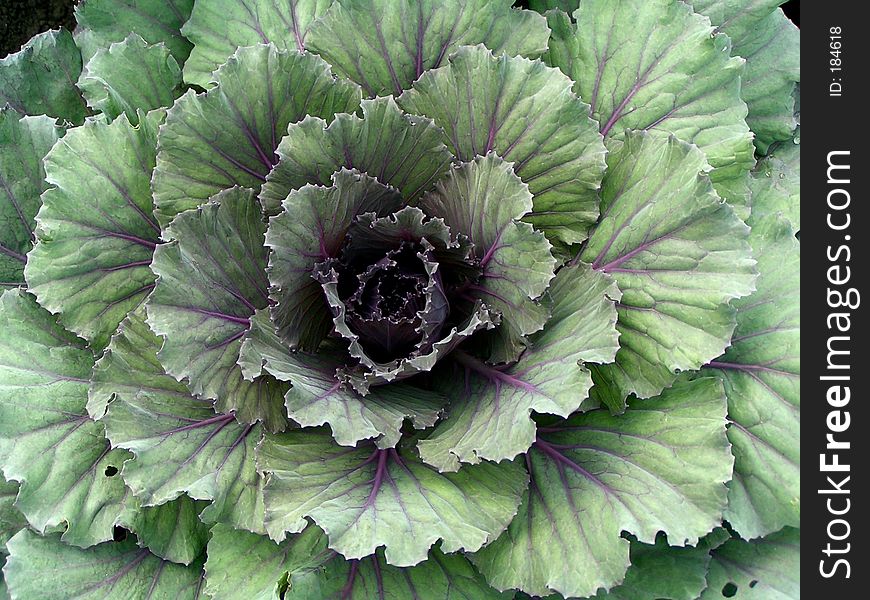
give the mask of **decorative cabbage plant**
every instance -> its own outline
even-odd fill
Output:
[[[611,600],[796,598],[799,537],[799,131],[795,106],[800,34],[771,0],[548,0],[514,8],[508,0],[88,0],[77,7],[78,29],[43,32],[0,64],[0,272],[0,450],[4,594],[17,599],[464,599],[593,597]]]

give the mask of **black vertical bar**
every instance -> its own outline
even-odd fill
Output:
[[[867,489],[869,481],[866,465],[870,432],[865,379],[870,348],[864,302],[870,302],[866,284],[870,255],[867,181],[870,177],[865,138],[868,107],[865,82],[870,35],[866,25],[866,3],[846,0],[805,2],[802,7],[801,147],[802,151],[802,296],[803,300],[802,365],[802,569],[801,586],[806,598],[856,599],[869,597],[870,569],[864,559],[867,541]]]

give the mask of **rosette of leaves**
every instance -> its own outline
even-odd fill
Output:
[[[0,445],[3,594],[16,598],[565,598],[705,600],[721,596],[797,598],[793,574],[799,546],[799,243],[799,142],[793,110],[795,39],[773,4],[629,0],[529,3],[545,15],[498,0],[122,0],[88,0],[77,8],[78,29],[43,33],[0,63],[0,281]]]

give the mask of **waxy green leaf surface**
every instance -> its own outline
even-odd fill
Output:
[[[110,124],[95,120],[70,131],[51,150],[45,160],[46,179],[51,186],[42,197],[43,205],[37,217],[36,235],[38,242],[30,253],[25,273],[30,289],[45,308],[60,315],[60,321],[64,326],[91,341],[95,348],[103,348],[125,315],[143,302],[154,286],[154,275],[149,267],[154,250],[160,240],[160,229],[154,217],[149,182],[154,165],[157,129],[163,118],[162,110],[145,115],[136,127],[124,115]]]
[[[713,169],[710,177],[720,195],[735,206],[745,206],[748,202],[747,175],[754,162],[752,136],[745,121],[747,109],[739,94],[744,60],[733,56],[728,36],[716,35],[705,17],[694,14],[689,6],[678,0],[632,0],[615,3],[605,0],[585,0],[574,14],[575,24],[563,13],[550,13],[549,22],[552,32],[546,62],[563,70],[574,82],[574,91],[591,105],[591,112],[612,149],[625,137],[625,129],[664,131],[700,147]]]
[[[429,436],[419,442],[420,453],[424,461],[443,470],[456,471],[462,462],[476,463],[483,459],[499,461],[527,451],[535,439],[535,424],[531,418],[531,411],[568,416],[582,405],[592,384],[591,375],[581,362],[612,362],[617,349],[616,312],[614,302],[621,295],[610,277],[592,271],[586,264],[563,268],[552,282],[548,294],[548,306],[552,314],[544,331],[534,336],[531,344],[517,363],[508,368],[497,368],[464,354],[459,359],[460,369],[451,373],[449,365],[439,375],[443,378],[445,394],[451,401],[445,421],[437,426]]]
[[[185,493],[192,498],[213,501],[199,514],[204,522],[218,521],[255,532],[263,532],[262,482],[255,470],[254,449],[262,434],[261,426],[240,425],[231,415],[216,415],[210,402],[191,396],[184,385],[165,373],[157,358],[161,342],[149,329],[140,310],[128,317],[96,366],[90,388],[89,410],[101,416],[108,437],[114,446],[131,450],[135,458],[124,463],[121,475],[128,486],[146,507],[163,505]]]
[[[154,198],[160,222],[166,224],[177,214],[206,202],[209,197],[220,191],[237,185],[258,189],[277,161],[275,151],[289,124],[311,115],[330,120],[335,113],[354,111],[359,105],[360,89],[352,83],[335,80],[328,64],[316,56],[278,49],[273,45],[258,45],[239,49],[215,73],[216,87],[198,95],[191,89],[177,101],[169,111],[159,136],[157,162],[153,180]]]
[[[287,388],[267,374],[252,381],[245,380],[237,364],[242,338],[249,329],[254,312],[267,306],[269,285],[265,275],[266,253],[260,207],[252,192],[241,188],[233,188],[220,193],[208,204],[179,215],[164,232],[164,238],[172,241],[155,250],[152,269],[159,279],[147,303],[148,321],[153,331],[166,339],[158,355],[167,372],[181,381],[185,377],[193,394],[216,400],[215,407],[221,413],[233,412],[240,421],[248,423],[263,422],[267,429],[277,431],[285,429],[287,422],[281,399]]]
[[[296,533],[306,528],[308,516],[328,534],[330,548],[350,559],[367,557],[384,545],[386,562],[398,566],[412,566],[425,560],[429,548],[440,539],[442,550],[449,553],[461,550],[474,551],[497,538],[515,514],[527,479],[518,463],[485,463],[465,468],[456,473],[441,473],[420,461],[411,447],[383,450],[370,445],[349,449],[335,444],[327,431],[308,430],[266,436],[258,450],[258,468],[268,474],[265,490],[267,529],[274,540],[284,540],[285,532]]]
[[[113,598],[124,598],[128,600],[147,600],[151,598],[171,598],[175,600],[196,600],[201,597],[202,577],[201,564],[187,567],[163,560],[144,549],[140,549],[132,537],[122,542],[102,544],[89,549],[80,549],[66,545],[54,535],[43,537],[29,531],[22,531],[10,543],[11,556],[5,570],[10,591],[15,598],[41,598],[45,600],[65,600],[72,597],[90,600]]]
[[[138,110],[145,112],[162,107],[169,107],[182,92],[180,67],[165,45],[149,45],[138,35],[132,34],[122,41],[113,44],[105,49],[99,49],[86,64],[79,85],[88,104],[91,108],[104,114],[111,120],[125,113],[132,124],[138,124]]]
[[[759,267],[758,290],[750,296],[736,301],[737,325],[730,346],[723,355],[710,363],[702,372],[715,372],[724,379],[731,423],[728,433],[736,460],[734,478],[729,484],[729,507],[725,516],[733,528],[743,537],[750,539],[774,532],[787,525],[797,527],[800,523],[800,247],[787,221],[777,216],[768,216],[755,222],[750,239]]]
[[[482,44],[498,54],[538,57],[546,50],[548,33],[545,19],[536,13],[511,7],[511,0],[337,0],[319,21],[312,24],[306,43],[311,50],[321,55],[343,75],[359,84],[368,96],[399,95],[424,73],[444,64],[445,59],[463,46]]]
[[[493,590],[460,553],[447,555],[436,549],[431,551],[427,560],[413,567],[395,567],[385,562],[382,551],[360,560],[346,561],[334,551],[329,549],[326,535],[317,526],[310,526],[302,533],[292,535],[279,544],[263,537],[215,526],[209,546],[209,559],[205,566],[207,574],[206,592],[216,600],[233,600],[241,595],[252,600],[271,600],[282,595],[285,600],[331,600],[339,597],[354,600],[381,598],[385,600],[403,600],[410,597],[425,600],[504,600],[508,597]]]
[[[75,15],[79,28],[76,33],[76,40],[85,58],[89,60],[99,48],[107,48],[113,43],[123,41],[131,32],[137,34],[150,44],[164,43],[180,66],[184,63],[191,51],[192,45],[181,33],[181,27],[189,19],[195,0],[89,0],[76,6]]]
[[[604,169],[605,148],[595,122],[590,117],[590,108],[571,91],[572,81],[556,69],[548,68],[539,61],[495,55],[482,46],[457,50],[443,68],[425,73],[398,101],[405,110],[430,117],[442,130],[445,143],[460,160],[465,161],[494,152],[511,163],[514,171],[527,185],[534,198],[533,207],[523,219],[552,238],[571,243],[582,242],[598,216],[598,189]]]
[[[608,155],[608,172],[602,188],[602,219],[580,256],[596,270],[613,276],[623,295],[618,305],[619,315],[620,348],[614,364],[597,368],[623,398],[634,392],[641,398],[656,395],[673,382],[679,370],[697,369],[723,352],[728,344],[737,321],[729,301],[749,294],[754,290],[755,268],[747,238],[750,230],[714,192],[705,173],[706,161],[699,149],[656,132],[629,134],[622,148]]]
[[[55,128],[53,119],[44,116],[24,117],[9,107],[0,108],[0,267],[0,287],[24,285],[24,267],[34,238],[35,218],[41,204],[40,195],[48,186],[44,180],[45,174],[42,160],[59,137],[60,131]]]
[[[725,431],[725,400],[720,381],[710,378],[672,387],[657,398],[634,402],[625,415],[613,416],[604,410],[592,411],[539,431],[536,442],[525,458],[531,479],[520,511],[503,536],[471,557],[496,589],[518,588],[531,594],[544,595],[554,591],[569,597],[587,597],[621,582],[629,563],[629,541],[620,537],[620,531],[628,531],[644,543],[653,544],[658,531],[664,531],[672,545],[693,544],[719,524],[725,504],[727,480],[731,477],[731,457]]]

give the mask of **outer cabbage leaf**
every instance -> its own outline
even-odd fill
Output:
[[[146,316],[144,306],[140,306],[129,314],[119,326],[111,341],[95,365],[90,377],[87,410],[92,419],[99,420],[103,418],[110,403],[116,399],[133,398],[142,393],[157,393],[183,399],[187,399],[190,395],[186,385],[165,374],[156,356],[163,340],[152,333],[145,322]]]
[[[1,368],[9,387],[0,392],[0,415],[10,420],[3,430],[4,441],[0,443],[0,450],[5,456],[3,466],[10,476],[23,481],[21,494],[15,485],[11,498],[28,516],[36,529],[43,531],[66,525],[65,542],[85,547],[112,538],[113,526],[121,525],[137,532],[140,543],[166,559],[188,563],[199,555],[205,544],[205,535],[196,513],[184,510],[183,499],[157,508],[140,510],[118,475],[122,465],[131,455],[123,450],[110,450],[100,427],[88,419],[84,412],[86,380],[71,373],[90,371],[91,355],[75,338],[61,328],[30,300],[17,300],[9,293],[13,301],[3,307],[4,318],[13,318],[18,325],[11,328],[11,334],[21,333],[22,323],[31,332],[14,343],[15,350],[21,351],[21,339],[29,341],[24,348],[24,361],[6,360]],[[49,384],[51,376],[70,383],[70,400],[58,400],[56,394],[42,400],[38,391]],[[45,339],[33,339],[33,329],[43,330]],[[22,384],[34,391],[22,394]]]
[[[602,219],[580,256],[595,269],[612,275],[623,293],[619,308],[620,347],[615,364],[596,368],[597,375],[615,387],[623,398],[634,392],[640,397],[653,396],[672,383],[678,371],[697,369],[727,348],[735,325],[734,309],[727,304],[730,300],[747,295],[754,290],[755,270],[747,238],[749,230],[728,205],[716,196],[704,171],[707,163],[698,148],[664,135],[640,132],[627,135],[624,146],[608,156],[608,171],[602,190]]]
[[[755,134],[755,144],[763,154],[772,142],[789,139],[796,125],[793,92],[800,79],[800,30],[777,8],[784,0],[689,0],[695,11],[709,17],[717,31],[729,35],[733,45],[732,54],[745,58],[747,62],[741,85],[741,95],[748,105],[747,123]]]
[[[275,150],[288,125],[309,115],[331,120],[335,113],[354,111],[359,105],[361,91],[357,86],[347,81],[336,81],[328,65],[318,57],[293,51],[281,51],[271,44],[240,48],[215,73],[216,87],[203,94],[196,94],[191,90],[181,97],[168,112],[158,140],[157,166],[153,178],[154,199],[161,222],[166,223],[178,213],[197,206],[219,191],[236,185],[259,188],[277,161]]]
[[[196,2],[189,20],[182,29],[183,33],[195,46],[184,68],[185,82],[207,88],[213,84],[212,73],[230,57],[239,47],[271,43],[281,50],[292,49],[302,53],[305,49],[305,40],[313,21],[323,14],[331,4],[333,0],[212,0],[208,2]]]
[[[615,417],[605,410],[592,411],[539,431],[538,439],[525,459],[532,478],[519,513],[503,536],[471,558],[496,589],[515,587],[532,594],[544,595],[554,590],[566,596],[588,596],[622,582],[629,564],[629,541],[620,537],[620,531],[628,531],[645,543],[654,543],[659,530],[666,532],[672,545],[694,544],[720,523],[733,461],[725,433],[725,399],[720,381],[711,378],[675,385],[657,398],[634,402],[627,413]]]
[[[40,195],[47,187],[42,159],[59,137],[52,118],[43,116],[23,117],[8,107],[0,108],[0,203],[0,287],[24,285],[23,269],[27,259],[26,254],[31,248],[36,214],[41,204]]]
[[[737,312],[737,326],[730,346],[722,356],[709,364],[704,373],[714,372],[724,379],[731,423],[728,434],[736,461],[734,477],[729,486],[729,507],[724,516],[737,532],[746,539],[755,538],[778,530],[787,525],[797,527],[800,523],[800,246],[786,220],[773,216],[755,221],[750,239],[759,267],[758,289],[753,295],[733,302]]]
[[[793,232],[800,231],[800,132],[798,128],[794,139],[770,146],[768,155],[758,162],[751,184],[753,202],[751,217],[748,221],[750,225],[767,214],[779,213],[789,221]]]
[[[748,202],[747,173],[754,163],[752,137],[745,121],[747,109],[739,94],[744,60],[730,55],[730,42],[725,35],[714,35],[708,20],[692,12],[691,8],[678,0],[633,0],[616,3],[605,0],[585,0],[574,15],[577,24],[572,24],[564,13],[550,13],[549,22],[552,32],[547,62],[562,69],[575,83],[574,91],[591,105],[593,118],[598,120],[605,138],[622,141],[625,129],[665,131],[700,147],[713,169],[710,177],[721,196],[734,205],[743,206]]]
[[[189,565],[202,555],[208,540],[208,526],[200,520],[199,514],[208,503],[194,500],[183,494],[174,500],[159,506],[140,508],[126,520],[122,520],[119,524],[136,533],[138,543],[160,558],[180,564]]]
[[[46,115],[80,125],[87,113],[87,106],[75,84],[82,70],[82,57],[70,33],[63,28],[38,34],[29,40],[19,52],[0,59],[0,106],[8,104],[18,112],[31,115]]]
[[[721,28],[734,39],[734,53],[745,57],[747,61],[745,73],[742,79],[741,94],[749,108],[747,123],[756,135],[755,142],[759,151],[766,153],[771,143],[778,141],[786,141],[790,138],[797,124],[794,114],[795,103],[793,95],[796,83],[800,81],[800,30],[779,8],[758,23],[750,36],[736,40],[726,27]]]
[[[654,545],[631,541],[629,554],[631,563],[621,584],[606,592],[600,591],[593,597],[597,600],[648,600],[653,597],[659,600],[697,600],[701,593],[706,587],[706,574],[711,558],[709,549],[703,540],[694,547],[673,547],[668,545],[666,536],[658,534]]]
[[[483,44],[498,54],[538,56],[545,51],[549,34],[544,18],[534,12],[511,8],[511,0],[337,0],[321,19],[312,25],[307,42],[310,49],[320,54],[341,74],[361,85],[369,97],[391,94],[399,95],[424,73],[442,65],[445,58],[461,46]]]
[[[434,548],[428,560],[413,567],[394,567],[385,562],[382,551],[361,560],[346,561],[338,554],[328,548],[326,535],[317,526],[311,526],[277,544],[267,538],[237,531],[218,525],[212,531],[206,568],[206,592],[215,600],[234,600],[239,597],[254,600],[271,600],[279,597],[285,600],[330,600],[341,597],[347,600],[366,600],[372,598],[395,600],[414,598],[421,600],[455,600],[472,598],[476,600],[505,600],[505,596],[492,589],[461,554],[446,555]]]
[[[528,449],[535,439],[535,424],[531,417],[532,411],[556,414],[566,417],[579,408],[587,397],[592,381],[590,373],[581,362],[612,362],[618,348],[614,300],[621,296],[610,276],[593,271],[586,265],[566,266],[559,271],[550,287],[547,298],[552,314],[543,332],[537,334],[518,362],[505,370],[492,367],[467,355],[458,355],[459,363],[465,367],[465,374],[442,371],[439,377],[451,402],[447,417],[427,438],[418,442],[422,459],[442,470],[456,471],[461,462],[477,463],[482,459],[497,461],[512,458]]]
[[[543,63],[520,58],[496,57],[483,46],[462,48],[452,55],[444,68],[425,73],[398,101],[405,110],[431,117],[443,131],[444,140],[458,158],[464,162],[493,151],[512,163],[515,173],[527,184],[534,199],[534,208],[524,219],[551,237],[567,243],[582,242],[598,216],[598,190],[605,167],[605,148],[595,122],[590,117],[590,108],[571,92],[572,81],[557,70],[546,67]]]
[[[442,474],[421,462],[410,447],[382,450],[370,445],[350,449],[336,445],[328,433],[314,430],[289,432],[265,437],[258,450],[258,468],[267,474],[265,493],[267,530],[273,539],[283,541],[285,532],[296,533],[308,526],[308,516],[328,534],[330,548],[350,559],[368,557],[380,546],[385,546],[385,559],[390,565],[411,566],[424,561],[430,547],[441,538],[441,549],[448,553],[460,550],[475,551],[498,536],[514,516],[527,480],[520,464],[507,462],[497,465],[489,462],[467,467],[456,473]]]
[[[281,400],[287,387],[266,374],[251,382],[244,379],[237,364],[242,338],[250,327],[250,319],[255,311],[268,305],[268,283],[265,272],[266,263],[265,232],[259,205],[252,191],[233,187],[216,195],[210,203],[179,215],[164,232],[164,238],[173,241],[156,248],[152,269],[158,276],[157,284],[147,301],[148,321],[154,332],[166,338],[158,357],[168,373],[180,380],[185,377],[193,394],[216,400],[216,409],[222,413],[232,411],[240,421],[248,423],[262,421],[268,430],[280,431],[288,424]]]
[[[148,45],[139,35],[131,34],[126,38],[103,49],[99,49],[86,64],[78,85],[90,107],[103,113],[111,120],[125,113],[132,124],[138,124],[138,110],[145,112],[162,107],[169,107],[182,92],[180,67],[164,44]]]
[[[0,599],[5,600],[11,600],[11,596],[9,594],[8,587],[4,576],[2,571],[0,571]],[[5,554],[0,554],[0,569],[4,568],[6,563],[7,557]]]
[[[192,45],[180,32],[181,27],[190,16],[195,0],[88,0],[75,6],[75,15],[79,28],[76,33],[76,40],[86,59],[92,58],[97,49],[125,39],[131,32],[139,35],[149,44],[164,43],[179,64],[183,64],[190,53]]]
[[[749,542],[733,538],[713,552],[713,557],[707,578],[708,587],[699,600],[717,600],[727,594],[739,600],[798,600],[800,596],[800,530],[786,528],[781,531],[761,539]]]
[[[175,600],[197,600],[204,580],[200,563],[187,567],[162,560],[145,549],[140,549],[132,537],[120,542],[110,542],[84,550],[66,545],[53,535],[44,537],[25,530],[16,535],[10,542],[11,555],[4,569],[10,591],[15,598],[39,598],[45,600],[65,600],[72,597],[87,600],[122,598],[126,600],[146,600],[150,598],[171,598]]]
[[[154,218],[149,181],[154,164],[157,129],[164,117],[161,110],[142,117],[138,126],[133,126],[125,115],[110,124],[94,120],[70,131],[45,157],[46,180],[53,186],[42,195],[43,205],[37,217],[37,242],[30,254],[25,273],[29,288],[48,311],[58,313],[64,326],[91,341],[95,348],[102,349],[127,313],[141,303],[154,287],[154,276],[149,267],[153,252],[160,240],[160,229]]]
[[[396,384],[375,388],[364,398],[339,379],[338,372],[344,365],[338,356],[332,356],[327,352],[312,354],[302,351],[291,352],[277,336],[267,314],[260,312],[252,320],[252,329],[242,346],[239,362],[246,377],[258,376],[263,369],[281,381],[290,381],[293,385],[284,398],[289,418],[304,427],[329,424],[336,442],[345,446],[352,446],[364,439],[376,438],[379,447],[394,447],[399,442],[403,423],[407,418],[418,430],[434,425],[443,408],[444,398],[433,392],[402,384]]]
[[[112,538],[113,528],[130,510],[129,492],[116,474],[129,455],[125,450],[111,449],[100,425],[89,418],[86,411],[88,378],[94,363],[93,355],[84,342],[61,328],[50,313],[38,306],[32,296],[18,290],[8,290],[0,298],[0,466],[6,478],[20,482],[21,486],[15,505],[27,518],[31,526],[41,533],[66,525],[63,539],[66,543],[86,547]]]
[[[125,320],[103,356],[96,365],[90,389],[90,409],[101,416],[108,436],[114,446],[131,450],[136,458],[125,463],[121,474],[128,485],[145,506],[163,505],[185,493],[192,498],[214,501],[200,513],[203,521],[211,522],[219,521],[256,532],[263,532],[262,483],[255,469],[254,448],[261,436],[261,427],[237,424],[231,415],[215,415],[209,402],[191,396],[184,385],[165,373],[157,359],[161,340],[148,329],[140,309]]]
[[[0,476],[0,556],[7,554],[6,543],[15,533],[28,525],[26,518],[14,505],[15,500],[18,494],[19,488],[18,484],[13,481],[7,481]]]
[[[525,336],[541,330],[548,316],[547,309],[539,301],[553,276],[556,262],[550,251],[551,246],[545,237],[530,225],[517,221],[532,210],[532,196],[527,185],[514,174],[511,165],[490,152],[486,157],[477,157],[448,172],[447,176],[438,182],[434,190],[423,197],[420,204],[427,214],[443,219],[453,232],[466,234],[474,245],[472,256],[480,262],[481,274],[478,283],[470,283],[466,292],[468,298],[481,301],[501,316],[501,324],[496,330],[504,340],[495,347],[490,359],[493,363],[514,360],[522,348]]]
[[[271,296],[274,302],[271,313],[281,338],[292,348],[315,351],[332,328],[332,317],[321,286],[312,276],[315,264],[337,256],[345,241],[348,232],[355,218],[364,213],[372,212],[384,217],[397,209],[402,205],[402,198],[395,189],[382,184],[367,175],[342,169],[333,175],[331,187],[308,185],[289,194],[283,203],[283,213],[270,219],[265,243],[271,250],[269,262],[269,280],[272,286]]]
[[[573,13],[579,6],[580,0],[529,0],[528,3],[530,9],[543,13],[553,9],[558,9],[568,13]]]
[[[441,140],[443,133],[428,119],[402,113],[392,97],[363,100],[361,104],[362,117],[355,114],[338,114],[330,124],[317,117],[307,117],[301,121],[290,125],[276,152],[280,159],[263,184],[260,198],[267,213],[274,214],[290,192],[307,184],[331,185],[333,173],[342,169],[356,169],[398,190],[406,201],[413,202],[446,172],[452,157]]]

